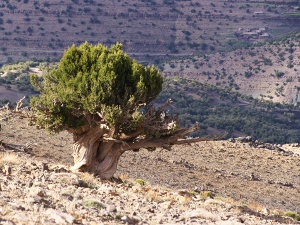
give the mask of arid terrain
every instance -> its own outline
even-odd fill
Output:
[[[126,152],[121,158],[115,181],[103,181],[86,174],[72,174],[67,170],[72,163],[71,149],[72,139],[68,133],[63,133],[52,135],[29,124],[26,118],[21,119],[25,113],[17,115],[2,110],[1,115],[1,155],[0,192],[0,224],[52,224],[56,223],[69,224],[75,223],[84,224],[120,224],[124,223],[133,224],[250,224],[297,224],[297,222],[282,216],[285,212],[290,211],[295,213],[300,211],[300,178],[300,147],[294,144],[280,146],[240,139],[235,139],[224,141],[204,141],[190,145],[176,146],[170,151],[161,149],[151,152],[143,149],[139,152]]]
[[[203,109],[200,103],[191,102],[191,98],[206,101],[207,107],[219,112],[216,105],[207,105],[216,99],[234,109],[230,116],[218,115],[202,126],[204,130],[209,130],[215,135],[226,133],[228,126],[235,137],[247,134],[230,125],[231,123],[261,126],[274,143],[278,143],[278,129],[286,135],[298,136],[298,104],[300,100],[300,33],[300,2],[295,0],[282,1],[278,0],[223,0],[219,1],[205,0],[148,0],[117,1],[97,0],[2,0],[0,4],[0,105],[5,105],[9,99],[13,103],[25,95],[27,104],[31,95],[38,94],[31,86],[29,75],[35,72],[41,79],[42,73],[58,62],[62,54],[69,46],[87,41],[92,44],[102,43],[108,46],[117,42],[123,43],[124,49],[128,54],[143,64],[155,64],[178,92],[186,121],[200,120],[203,112],[194,112],[191,108]],[[168,224],[255,225],[300,224],[300,143],[279,144],[269,144],[247,138],[233,138],[226,140],[208,140],[189,145],[173,146],[171,151],[160,149],[153,151],[142,149],[138,152],[127,151],[121,158],[115,178],[109,181],[84,173],[73,173],[69,169],[72,164],[72,137],[69,133],[50,134],[29,122],[30,110],[17,113],[0,108],[0,225],[27,224]],[[250,110],[251,106],[261,108],[261,112],[282,111],[274,120],[275,126],[259,117],[258,111],[253,111],[255,118],[241,112]],[[200,91],[201,86],[211,84],[218,88],[224,88],[224,93]],[[228,89],[253,97],[250,103],[232,93],[228,94]],[[257,103],[272,103],[268,100],[280,103],[288,103],[282,109],[272,104],[261,106]],[[236,105],[226,100],[226,96],[236,98]],[[164,97],[169,99],[172,89],[164,91]],[[227,122],[221,126],[213,121]],[[240,115],[245,115],[242,120],[238,120]],[[237,105],[245,108],[239,111]],[[289,121],[284,124],[280,119]],[[26,61],[18,64],[12,63]]]
[[[253,96],[254,98],[290,104],[296,104],[299,99],[299,91],[300,81],[299,76],[300,62],[299,33],[293,37],[268,43],[261,46],[254,46],[250,48],[240,49],[226,53],[210,54],[200,56],[188,57],[184,59],[171,61],[163,65],[163,72],[166,77],[174,76],[183,77],[224,88],[227,87],[244,94]]]
[[[21,1],[5,0],[0,3],[0,63],[6,63],[32,59],[53,60],[59,58],[64,50],[73,43],[77,44],[87,41],[94,43],[100,42],[109,45],[118,42],[123,43],[127,52],[145,62],[168,59],[174,57],[185,55],[199,55],[220,50],[226,50],[238,45],[248,42],[260,42],[270,38],[279,37],[299,30],[299,20],[298,1],[293,0],[285,1],[243,1],[232,1],[222,0],[217,2],[209,0],[202,1],[154,0],[149,1],[139,0],[130,1],[68,0],[37,1],[25,0]]]

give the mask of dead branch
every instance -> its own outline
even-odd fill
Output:
[[[170,146],[175,145],[181,144],[192,143],[207,140],[211,140],[208,138],[203,138],[187,139],[186,140],[185,135],[199,129],[199,127],[198,123],[193,126],[189,128],[185,128],[177,130],[175,133],[169,135],[163,136],[162,137],[157,139],[155,138],[143,139],[139,141],[132,143],[128,143],[128,147],[123,150],[137,150],[141,148],[153,148],[162,147],[170,150]]]
[[[5,143],[1,141],[1,147],[4,147],[5,150],[9,150],[21,152],[30,152],[28,151],[32,150],[31,144],[27,143],[25,145],[21,145],[13,144]]]
[[[11,103],[8,103],[4,105],[1,109],[2,110],[10,111],[8,110],[10,110],[10,106],[8,105]]]
[[[19,112],[20,111],[23,104],[23,102],[22,101],[27,97],[25,96],[16,102],[17,104],[15,110],[15,112]]]

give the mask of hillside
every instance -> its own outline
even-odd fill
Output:
[[[72,165],[71,146],[72,141],[70,135],[64,132],[57,135],[49,135],[44,131],[28,125],[28,121],[23,114],[16,115],[6,111],[1,111],[1,119],[2,123],[0,157],[0,189],[1,193],[0,210],[0,224],[115,224],[182,224],[243,225],[241,224],[256,225],[300,224],[293,217],[300,221],[299,212],[299,158],[300,150],[299,146],[285,145],[275,150],[270,150],[263,147],[255,147],[248,141],[237,140],[225,141],[207,141],[178,147],[174,146],[171,151],[159,150],[150,152],[144,149],[139,152],[126,152],[121,159],[116,177],[113,181],[105,181],[84,173],[73,174],[67,169]]]
[[[44,0],[37,1],[29,0],[3,0],[0,5],[0,63],[15,62],[20,60],[24,61],[36,59],[41,60],[57,60],[65,49],[73,43],[77,44],[87,41],[94,44],[99,42],[109,45],[116,42],[124,43],[125,50],[140,60],[147,63],[155,61],[157,63],[161,60],[184,55],[202,55],[206,53],[227,50],[255,42],[259,42],[294,32],[299,31],[299,3],[295,0],[282,1],[278,0],[268,1],[263,0],[251,1],[232,1],[222,0],[218,2],[207,0],[201,2],[194,0],[187,1],[183,0],[153,0],[149,1],[139,0],[128,1],[86,0],[54,0],[50,1]]]
[[[193,134],[193,136],[223,136],[226,134],[224,138],[244,136],[251,136],[255,139],[272,143],[300,143],[300,121],[299,119],[300,111],[299,107],[288,104],[275,103],[267,99],[256,99],[248,95],[240,94],[240,90],[236,91],[229,87],[223,88],[197,81],[197,79],[188,79],[181,76],[171,78],[165,77],[163,89],[155,102],[157,104],[162,104],[171,98],[173,102],[169,110],[176,114],[180,114],[181,123],[184,127],[199,122],[201,130]],[[0,108],[10,101],[10,106],[14,107],[16,101],[25,96],[24,105],[28,107],[30,96],[38,94],[30,84],[29,79],[30,74],[35,73],[40,77],[44,69],[55,65],[56,64],[29,62],[7,65],[1,68],[2,75],[0,78],[1,83],[0,88]]]
[[[164,64],[161,67],[166,77],[175,76],[183,77],[214,85],[223,88],[227,87],[246,95],[250,95],[258,99],[297,105],[300,99],[299,93],[300,81],[299,73],[300,67],[300,44],[299,40],[300,34],[298,33],[292,36],[255,45],[233,51],[213,54],[208,54],[201,56],[186,57],[181,59],[177,59]]]
[[[252,136],[254,139],[272,143],[300,143],[300,122],[299,118],[300,112],[299,107],[291,105],[275,103],[265,100],[259,100],[247,95],[243,95],[236,91],[232,91],[229,87],[225,89],[199,82],[192,79],[188,79],[179,77],[165,79],[163,90],[156,100],[156,104],[162,104],[170,98],[174,101],[169,110],[174,113],[178,113],[183,126],[187,126],[199,122],[201,129],[192,136],[219,136],[224,138],[244,136]]]
[[[300,224],[300,163],[300,110],[298,104],[300,100],[300,78],[298,73],[300,69],[300,4],[298,0],[222,0],[217,2],[210,0],[134,0],[130,1],[102,0],[2,0],[0,4],[0,73],[0,128],[1,132],[0,159],[0,224],[166,224],[257,225]],[[1,107],[9,102],[14,102],[25,96],[25,107],[29,102],[30,96],[38,94],[30,84],[29,74],[36,73],[42,80],[42,73],[56,64],[65,49],[72,44],[79,44],[85,41],[110,45],[116,42],[122,42],[127,53],[144,64],[154,64],[160,68],[165,79],[163,90],[154,104],[159,105],[171,97],[173,104],[169,111],[179,113],[184,127],[199,121],[201,130],[192,136],[207,136],[209,140],[189,145],[173,146],[170,152],[159,148],[155,152],[142,149],[138,152],[127,151],[121,158],[115,178],[108,182],[84,173],[73,173],[68,169],[72,164],[72,136],[66,132],[51,135],[35,126],[28,119],[31,113],[27,108],[16,114]],[[215,137],[224,140],[212,141]]]
[[[0,63],[33,59],[38,60],[57,61],[64,50],[73,43],[78,44],[84,41],[88,41],[92,43],[102,42],[109,45],[118,41],[123,42],[125,51],[145,64],[154,62],[161,70],[166,78],[171,77],[184,77],[188,79],[210,84],[229,90],[237,91],[244,95],[248,95],[263,101],[270,100],[276,102],[297,105],[300,98],[299,93],[300,86],[298,73],[300,64],[299,21],[299,1],[221,1],[217,2],[205,1],[187,1],[159,0],[145,1],[137,0],[128,2],[114,1],[77,0],[63,1],[20,1],[5,0],[0,6],[0,29],[2,44],[0,55]],[[14,102],[25,95],[27,105],[31,94],[36,94],[29,82],[29,73],[40,73],[52,64],[31,62],[32,61],[13,65],[6,65],[1,68],[0,105],[6,104],[8,100]],[[221,130],[238,135],[249,135],[271,142],[298,142],[296,129],[298,123],[287,132],[285,128],[276,129],[283,123],[276,124],[274,129],[269,125],[265,127],[271,132],[262,132],[263,135],[279,136],[285,132],[284,138],[279,138],[270,137],[265,139],[260,132],[255,134],[253,130],[249,131],[227,124],[213,123],[219,118],[215,118],[202,126],[212,128],[212,133],[217,133]],[[195,114],[200,113],[201,109],[191,109],[186,104],[182,110],[185,125],[196,121]],[[283,110],[281,114],[287,113],[294,118],[299,114]],[[246,109],[245,104],[238,103],[238,107]],[[191,96],[202,97],[194,93],[187,93]],[[230,122],[235,122],[230,118],[223,117]],[[283,115],[284,120],[290,120],[287,116]],[[229,100],[230,104],[235,105],[234,101]],[[221,98],[214,94],[212,98]],[[251,99],[246,104],[253,104]],[[198,118],[200,122],[204,122],[202,118]],[[166,98],[173,98],[164,94]],[[296,120],[292,119],[289,124]],[[199,103],[195,102],[191,106]]]

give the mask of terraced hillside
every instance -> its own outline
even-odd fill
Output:
[[[181,60],[177,59],[164,64],[161,67],[166,77],[175,76],[186,77],[223,88],[230,88],[241,93],[252,96],[258,99],[297,105],[300,100],[299,89],[300,91],[300,78],[299,74],[300,66],[300,33],[288,38],[283,38],[280,40],[267,42],[261,45],[252,46],[248,48],[239,49],[234,51],[211,54],[207,54],[203,56],[194,56],[186,57]]]
[[[201,54],[235,47],[240,44],[263,40],[300,30],[298,2],[294,0],[284,1],[242,1],[229,1],[225,0],[217,1],[206,0],[201,2],[194,0],[189,1],[177,0],[153,0],[149,1],[141,0],[123,1],[109,0],[54,0],[50,1],[44,0],[37,1],[29,0],[3,0],[0,4],[0,62],[5,63],[20,60],[37,59],[50,60],[57,59],[65,49],[73,43],[77,44],[86,41],[93,43],[101,42],[108,45],[117,42],[124,42],[125,50],[140,60],[152,61],[156,58],[156,62],[171,55],[180,55]]]

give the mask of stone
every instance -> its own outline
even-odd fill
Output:
[[[12,171],[11,167],[8,165],[4,165],[4,171],[3,171],[6,176],[10,176]]]
[[[212,221],[216,221],[220,220],[219,216],[216,215],[212,213],[205,209],[197,209],[195,210],[186,212],[184,215],[185,220],[186,219],[199,218],[208,219]]]
[[[44,197],[45,195],[45,194],[44,190],[40,187],[31,187],[29,191],[30,196],[34,197],[38,196],[39,197]]]
[[[112,205],[106,205],[106,211],[110,213],[115,212],[117,212],[116,206]]]
[[[42,167],[42,171],[49,171],[49,168],[47,163],[42,163],[41,166]]]
[[[217,225],[244,225],[244,224],[234,220],[228,220],[226,221],[218,221],[214,224]]]
[[[139,217],[135,216],[130,216],[126,215],[122,217],[121,216],[121,220],[125,223],[132,224],[138,224],[141,220]]]
[[[77,175],[70,173],[52,173],[49,178],[51,180],[57,182],[61,182],[66,184],[77,185],[78,185],[79,180]]]
[[[164,209],[170,209],[172,204],[172,202],[170,201],[165,201],[167,202],[163,202],[158,205],[160,206]]]
[[[75,218],[69,214],[67,213],[60,212],[55,210],[49,209],[50,210],[46,211],[46,214],[53,218],[57,224],[73,224],[75,222]]]

